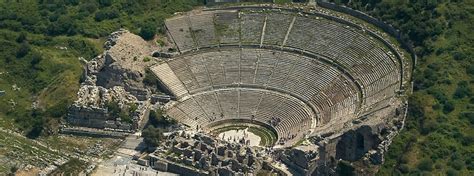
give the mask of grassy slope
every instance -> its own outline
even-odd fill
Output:
[[[65,109],[75,98],[79,83],[79,78],[82,72],[79,57],[90,59],[101,52],[105,37],[112,32],[122,27],[126,28],[137,34],[142,26],[153,25],[158,31],[162,30],[163,19],[178,11],[190,10],[194,5],[198,5],[200,1],[180,0],[171,1],[145,0],[138,2],[125,0],[105,1],[54,1],[0,1],[0,42],[4,47],[0,48],[0,90],[7,90],[7,95],[0,98],[0,118],[14,123],[14,127],[6,124],[2,126],[13,128],[19,128],[20,132],[28,133],[36,125],[55,123],[65,114]],[[16,53],[25,42],[30,49],[27,55],[22,57],[16,57]],[[40,102],[40,110],[34,113],[31,107],[34,101]],[[31,62],[35,56],[41,56],[41,61],[33,66]],[[16,41],[21,32],[27,35],[25,41]],[[23,89],[17,91],[11,90],[14,83]],[[10,107],[10,99],[17,104],[15,108]],[[60,47],[67,47],[67,50],[57,48]],[[37,119],[32,121],[28,123],[29,119]]]
[[[79,87],[79,78],[82,73],[82,68],[78,58],[92,59],[96,55],[102,52],[102,46],[107,35],[123,26],[135,33],[139,32],[141,27],[147,24],[156,26],[158,32],[160,31],[162,20],[177,11],[189,10],[192,6],[197,5],[199,1],[183,0],[145,0],[139,1],[115,0],[110,4],[97,1],[68,1],[55,0],[51,1],[0,1],[0,63],[0,90],[6,90],[6,95],[0,97],[0,127],[7,129],[12,129],[24,135],[35,134],[30,137],[40,137],[35,140],[47,143],[56,149],[63,148],[69,152],[73,152],[77,149],[85,149],[85,144],[90,144],[96,140],[82,138],[74,139],[70,137],[53,135],[57,130],[58,124],[64,116],[68,107],[76,98],[76,93]],[[12,156],[5,152],[14,150],[15,146],[8,143],[0,143],[0,158],[12,161],[7,163],[1,162],[0,173],[7,173],[14,164],[22,161],[21,157]],[[12,137],[7,141],[18,141],[19,145],[30,145],[31,141],[28,139]],[[17,53],[24,44],[29,50],[25,56],[17,57]],[[106,13],[105,19],[96,20],[99,13]],[[25,40],[17,41],[21,33],[27,35]],[[16,85],[22,89],[16,91],[12,90],[12,85]],[[38,102],[38,109],[33,111],[32,104]],[[74,161],[71,166],[64,170],[74,170]],[[0,133],[0,140],[9,136]],[[25,148],[21,153],[30,153],[29,149]],[[12,106],[11,101],[15,102],[16,106]],[[44,154],[53,152],[45,150]],[[79,2],[78,4],[64,2]],[[68,47],[62,50],[58,47]],[[33,162],[34,166],[40,166]]]
[[[411,103],[420,108],[424,115],[416,115],[412,113],[408,119],[407,123],[408,127],[397,139],[389,152],[389,156],[386,163],[380,173],[382,175],[398,173],[409,174],[424,173],[458,175],[474,175],[474,139],[473,141],[474,131],[473,124],[470,124],[467,119],[460,117],[462,112],[473,111],[472,102],[470,103],[469,97],[458,99],[453,98],[459,82],[464,81],[470,82],[474,81],[472,75],[467,75],[465,67],[473,64],[474,48],[474,37],[472,33],[474,19],[472,16],[460,21],[454,21],[451,27],[445,30],[444,33],[434,40],[432,44],[435,52],[422,57],[418,65],[418,69],[415,75],[435,67],[436,83],[432,86],[426,89],[421,89],[414,92]],[[436,106],[444,106],[441,99],[429,92],[443,92],[449,102],[454,104],[454,111],[448,113],[443,112],[443,108],[436,108]],[[468,57],[461,60],[457,60],[453,58],[453,49],[466,54]],[[472,12],[474,5],[472,2],[464,4]],[[446,3],[437,7],[441,11],[455,9],[446,9]],[[422,80],[430,75],[425,74],[422,79],[418,75],[415,79]],[[470,84],[469,89],[472,91],[474,87]]]
[[[81,172],[82,171],[87,169],[88,164],[80,160],[76,159],[71,159],[71,160],[64,164],[58,167],[58,169],[52,172],[51,175],[79,175]]]
[[[471,124],[465,119],[461,118],[460,113],[473,110],[468,98],[458,99],[453,99],[452,96],[455,92],[457,85],[460,81],[473,82],[472,77],[465,73],[464,64],[472,64],[472,60],[465,62],[459,62],[453,59],[449,53],[443,53],[439,55],[431,54],[422,58],[417,66],[418,68],[417,73],[425,71],[429,65],[437,65],[440,67],[438,71],[437,80],[443,81],[448,80],[450,84],[437,83],[427,90],[419,90],[415,91],[410,103],[419,105],[417,108],[424,112],[423,116],[411,114],[407,120],[408,128],[396,139],[394,144],[388,154],[388,159],[380,173],[382,175],[397,173],[409,173],[430,172],[440,174],[456,173],[462,175],[470,175],[474,174],[474,168],[473,164],[474,156],[474,148],[472,138],[474,134],[473,124]],[[472,36],[467,29],[468,24],[461,22],[456,22],[451,30],[448,31],[434,42],[435,49],[443,49],[447,46],[460,42],[459,39],[471,40],[472,45]],[[432,107],[442,104],[435,96],[429,93],[430,89],[441,92],[455,105],[455,110],[449,113],[444,113],[442,108],[438,109]],[[424,168],[421,163],[432,163],[432,167]],[[459,36],[452,36],[452,32],[462,34]],[[470,88],[472,91],[473,87],[471,84]]]
[[[0,160],[2,164],[0,166],[0,173],[8,173],[10,166],[14,165],[14,164],[18,165],[23,164],[40,165],[44,164],[43,160],[49,160],[53,161],[60,158],[65,156],[62,154],[54,152],[29,140],[25,138],[14,135],[1,131],[0,132],[0,143],[2,144],[0,148]]]
[[[43,58],[34,68],[30,68],[31,58],[27,56],[19,59],[13,57],[14,61],[6,62],[0,59],[1,65],[6,66],[0,69],[5,73],[1,75],[0,89],[6,91],[6,95],[0,98],[0,117],[7,120],[16,121],[21,130],[27,130],[30,125],[27,122],[29,117],[31,117],[32,105],[34,101],[38,101],[41,110],[46,112],[51,111],[51,113],[45,113],[44,116],[54,116],[55,111],[65,111],[68,105],[75,99],[76,93],[79,87],[79,78],[82,72],[81,65],[77,58],[81,57],[66,50],[62,50],[50,47],[38,46],[32,46],[30,52],[39,53]],[[17,85],[21,89],[16,91],[12,89],[12,85]],[[9,100],[13,100],[17,105],[13,108]],[[10,34],[16,34],[11,31]]]
[[[474,175],[474,97],[473,75],[474,71],[473,60],[474,54],[474,37],[471,32],[474,27],[474,1],[463,0],[451,1],[436,0],[432,1],[414,1],[382,0],[372,1],[352,0],[347,6],[366,12],[393,25],[405,34],[407,39],[411,40],[415,45],[415,49],[419,58],[414,75],[415,90],[410,99],[409,113],[404,131],[395,139],[386,156],[386,162],[377,174],[381,175]],[[348,2],[344,0],[332,0],[337,3]],[[460,92],[464,92],[462,98],[456,95]]]
[[[430,51],[418,54],[420,58],[414,75],[417,88],[410,100],[410,114],[407,120],[407,128],[396,139],[390,148],[384,165],[380,171],[379,175],[405,174],[427,174],[470,175],[474,174],[474,145],[474,129],[467,119],[461,117],[461,113],[472,111],[472,101],[469,96],[462,98],[453,98],[460,81],[473,82],[473,76],[466,73],[466,67],[473,64],[474,38],[472,34],[474,16],[464,16],[460,19],[454,19],[450,11],[473,11],[474,2],[467,2],[461,3],[440,3],[435,9],[440,15],[437,19],[441,21],[447,20],[448,25],[439,36],[430,36],[417,49],[423,48]],[[447,106],[445,102],[450,102],[455,106],[452,112],[442,110]],[[463,53],[464,57],[455,58],[455,53]],[[472,83],[468,88],[472,94],[473,87]]]

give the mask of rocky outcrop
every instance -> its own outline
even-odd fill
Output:
[[[105,47],[106,51],[101,55],[88,62],[87,67],[88,76],[96,75],[96,85],[106,88],[110,88],[116,86],[121,86],[141,100],[145,100],[150,93],[142,82],[145,77],[146,68],[156,63],[156,59],[152,57],[152,55],[154,48],[140,37],[125,30],[120,30],[110,35],[105,43]]]
[[[73,105],[86,107],[85,106],[98,108],[105,107],[108,102],[114,101],[118,103],[121,107],[128,104],[137,102],[137,100],[134,96],[130,94],[122,87],[116,86],[109,89],[100,86],[88,85],[84,85],[80,87],[80,88],[77,94],[78,98]]]
[[[85,61],[85,70],[81,87],[78,93],[78,98],[69,109],[68,118],[69,125],[104,129],[105,128],[133,131],[142,127],[147,120],[149,110],[147,101],[150,97],[150,93],[143,83],[146,68],[156,63],[156,59],[151,56],[154,48],[137,35],[133,34],[126,30],[122,30],[112,33],[104,44],[105,52],[90,61]],[[118,107],[123,110],[128,110],[133,107],[134,112],[129,113],[131,121],[125,122],[120,118],[112,116],[108,106],[112,102],[117,103]]]

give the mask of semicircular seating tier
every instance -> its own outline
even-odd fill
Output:
[[[173,41],[181,55],[172,58],[165,63],[154,66],[152,70],[178,101],[178,105],[172,106],[169,113],[179,112],[191,121],[184,122],[190,126],[200,124],[205,126],[206,120],[192,121],[213,108],[217,114],[224,114],[224,118],[248,118],[248,115],[233,117],[227,112],[231,106],[237,114],[257,114],[260,106],[267,106],[260,104],[264,98],[255,98],[246,104],[247,94],[270,95],[284,95],[305,104],[312,111],[308,114],[312,120],[309,126],[310,129],[349,121],[375,110],[389,105],[391,99],[401,87],[401,77],[400,62],[385,43],[371,36],[369,31],[314,15],[303,15],[283,10],[267,12],[230,10],[216,10],[173,17],[165,22],[169,38]],[[183,108],[189,101],[203,98],[213,95],[217,105],[198,104],[203,114],[189,112]],[[300,123],[288,123],[288,129],[299,129],[306,116],[297,117],[293,115],[282,118],[283,122],[302,122]],[[230,102],[219,101],[219,97],[230,91],[234,96]],[[294,105],[298,103],[289,103],[285,108],[302,108]],[[296,109],[289,114],[299,114],[306,111]],[[277,105],[282,102],[274,102],[268,106],[279,109]],[[275,128],[282,137],[287,136],[282,130]],[[256,117],[264,122],[269,116]],[[276,101],[291,101],[284,98]]]
[[[183,99],[177,104],[168,110],[168,114],[177,120],[192,127],[201,126],[206,126],[231,120],[245,122],[257,121],[261,123],[266,124],[275,130],[280,140],[287,142],[295,142],[311,129],[311,125],[314,115],[311,109],[308,105],[294,97],[283,94],[273,91],[249,88],[229,88],[203,92]],[[297,128],[294,124],[298,124]]]

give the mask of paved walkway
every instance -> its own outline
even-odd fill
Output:
[[[150,167],[146,166],[138,165],[135,160],[132,159],[134,155],[138,154],[146,147],[142,137],[139,137],[139,134],[134,134],[128,136],[125,140],[120,148],[118,149],[113,157],[98,164],[97,169],[91,174],[94,176],[159,176],[174,176],[177,174],[168,173],[155,170]]]

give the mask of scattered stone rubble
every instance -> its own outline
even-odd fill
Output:
[[[296,173],[298,173],[302,175],[311,175],[314,171],[318,165],[317,164],[317,160],[319,159],[318,150],[319,147],[316,145],[309,145],[305,146],[299,146],[292,148],[284,150],[283,149],[281,156],[279,157],[281,161],[289,167],[296,171]]]
[[[149,165],[153,168],[162,171],[170,172],[185,175],[247,175],[255,174],[262,170],[272,170],[271,166],[271,159],[264,149],[260,148],[255,148],[235,143],[229,143],[214,138],[202,133],[178,132],[174,132],[168,136],[167,140],[157,148],[155,152],[148,155],[149,159]]]
[[[137,99],[132,95],[125,91],[123,87],[116,86],[110,89],[108,89],[98,86],[82,85],[78,93],[78,99],[69,109],[68,118],[68,122],[72,125],[104,129],[103,128],[119,129],[127,131],[134,131],[140,124],[141,120],[145,114],[147,114],[146,110],[148,105],[145,103],[138,103]],[[133,124],[129,124],[116,117],[111,117],[106,106],[111,102],[117,102],[117,103],[121,109],[127,109],[132,104],[138,104],[138,107],[133,117]]]
[[[133,34],[126,30],[122,29],[111,34],[105,43],[104,47],[106,51],[90,61],[82,60],[86,63],[84,69],[83,82],[78,93],[78,98],[69,109],[68,118],[69,125],[92,128],[105,129],[109,129],[132,132],[142,127],[147,120],[150,106],[149,100],[151,93],[142,82],[144,78],[146,68],[156,63],[156,59],[151,57],[153,47],[138,36]],[[110,102],[116,102],[121,109],[129,109],[131,105],[137,106],[136,111],[130,114],[133,123],[128,123],[117,117],[112,117],[107,107]]]
[[[379,151],[389,140],[393,133],[381,133],[381,131],[385,131],[388,127],[381,125],[369,126],[365,125],[353,130],[347,131],[344,135],[333,138],[327,137],[311,138],[308,143],[292,147],[282,148],[254,147],[237,143],[230,143],[200,132],[182,131],[173,132],[167,135],[167,140],[158,146],[154,152],[143,158],[137,159],[140,164],[148,166],[160,171],[170,172],[185,175],[255,175],[262,171],[266,171],[278,175],[335,175],[338,160],[344,160],[352,162],[356,162],[361,161],[368,165],[379,165],[385,151]]]

